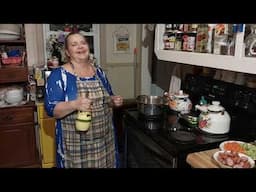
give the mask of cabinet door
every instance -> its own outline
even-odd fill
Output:
[[[38,154],[36,149],[34,124],[17,124],[15,125],[5,125],[0,127],[0,167],[19,167],[32,166],[37,164],[38,162]]]
[[[48,163],[50,167],[55,165],[56,150],[55,141],[55,119],[53,118],[48,118],[46,119],[40,119],[40,138],[41,146],[42,164],[43,164],[42,167],[48,167]]]
[[[8,67],[10,68],[1,68],[0,71],[0,83],[7,83],[22,82],[26,82],[28,78],[28,72],[27,68],[23,67],[18,67],[16,68],[12,67],[14,68]]]
[[[10,108],[4,108],[0,109],[0,128],[4,125],[12,125],[29,123],[33,123],[34,121],[34,117],[33,108],[29,107],[22,107],[18,108],[12,107],[8,107]]]

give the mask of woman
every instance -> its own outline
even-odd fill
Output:
[[[77,32],[73,32],[68,34],[65,40],[65,52],[69,61],[57,69],[52,71],[47,81],[46,85],[45,106],[47,113],[57,119],[56,127],[57,161],[57,168],[111,168],[119,166],[117,145],[112,118],[112,107],[117,107],[122,105],[124,99],[120,96],[114,96],[110,85],[105,74],[99,66],[94,65],[90,59],[89,45],[85,37]],[[76,130],[75,123],[78,111],[87,111],[91,112],[91,123],[89,129],[85,132]]]

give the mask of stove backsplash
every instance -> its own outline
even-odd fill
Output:
[[[190,98],[194,106],[199,103],[202,95],[210,104],[212,100],[219,100],[231,117],[231,123],[230,132],[235,136],[245,136],[256,138],[256,89],[243,86],[222,81],[214,79],[209,77],[187,74],[185,80],[182,84],[182,89],[191,96]]]

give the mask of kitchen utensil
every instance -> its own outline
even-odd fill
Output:
[[[154,120],[147,120],[149,121],[145,121],[145,127],[146,127],[150,130],[156,130],[160,129],[163,125],[163,122],[162,121]]]
[[[138,111],[142,114],[146,116],[157,116],[162,114],[163,110],[164,98],[161,96],[144,95],[140,95],[136,98]]]
[[[189,113],[192,107],[192,103],[190,99],[189,100],[189,95],[185,93],[183,93],[183,90],[179,90],[179,91],[180,92],[169,95],[165,93],[165,97],[166,95],[169,99],[169,101],[168,103],[170,108],[175,111],[180,112],[184,114]]]
[[[91,121],[91,112],[85,111],[87,112],[78,111],[77,118],[75,123],[76,125],[76,129],[79,131],[87,131],[89,129]]]
[[[198,125],[201,130],[209,133],[216,134],[225,134],[229,132],[230,127],[230,123],[231,119],[230,116],[227,111],[225,111],[224,107],[221,106],[219,101],[212,101],[212,105],[206,105],[200,106],[202,105],[196,105],[195,108],[200,110],[201,112],[199,116],[199,123]]]
[[[89,111],[78,111],[76,120],[75,125],[76,125],[76,129],[79,131],[87,131],[89,129],[91,122],[91,112]],[[87,97],[88,99],[89,93],[84,93],[86,94],[81,94],[81,97]]]

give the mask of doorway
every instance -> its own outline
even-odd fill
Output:
[[[140,94],[141,85],[141,55],[140,51],[141,43],[141,33],[142,29],[141,24],[102,24],[100,28],[101,28],[101,39],[105,39],[105,41],[101,41],[101,65],[104,71],[105,71],[112,86],[113,92],[118,95],[122,95],[126,99],[131,99],[135,97]]]

